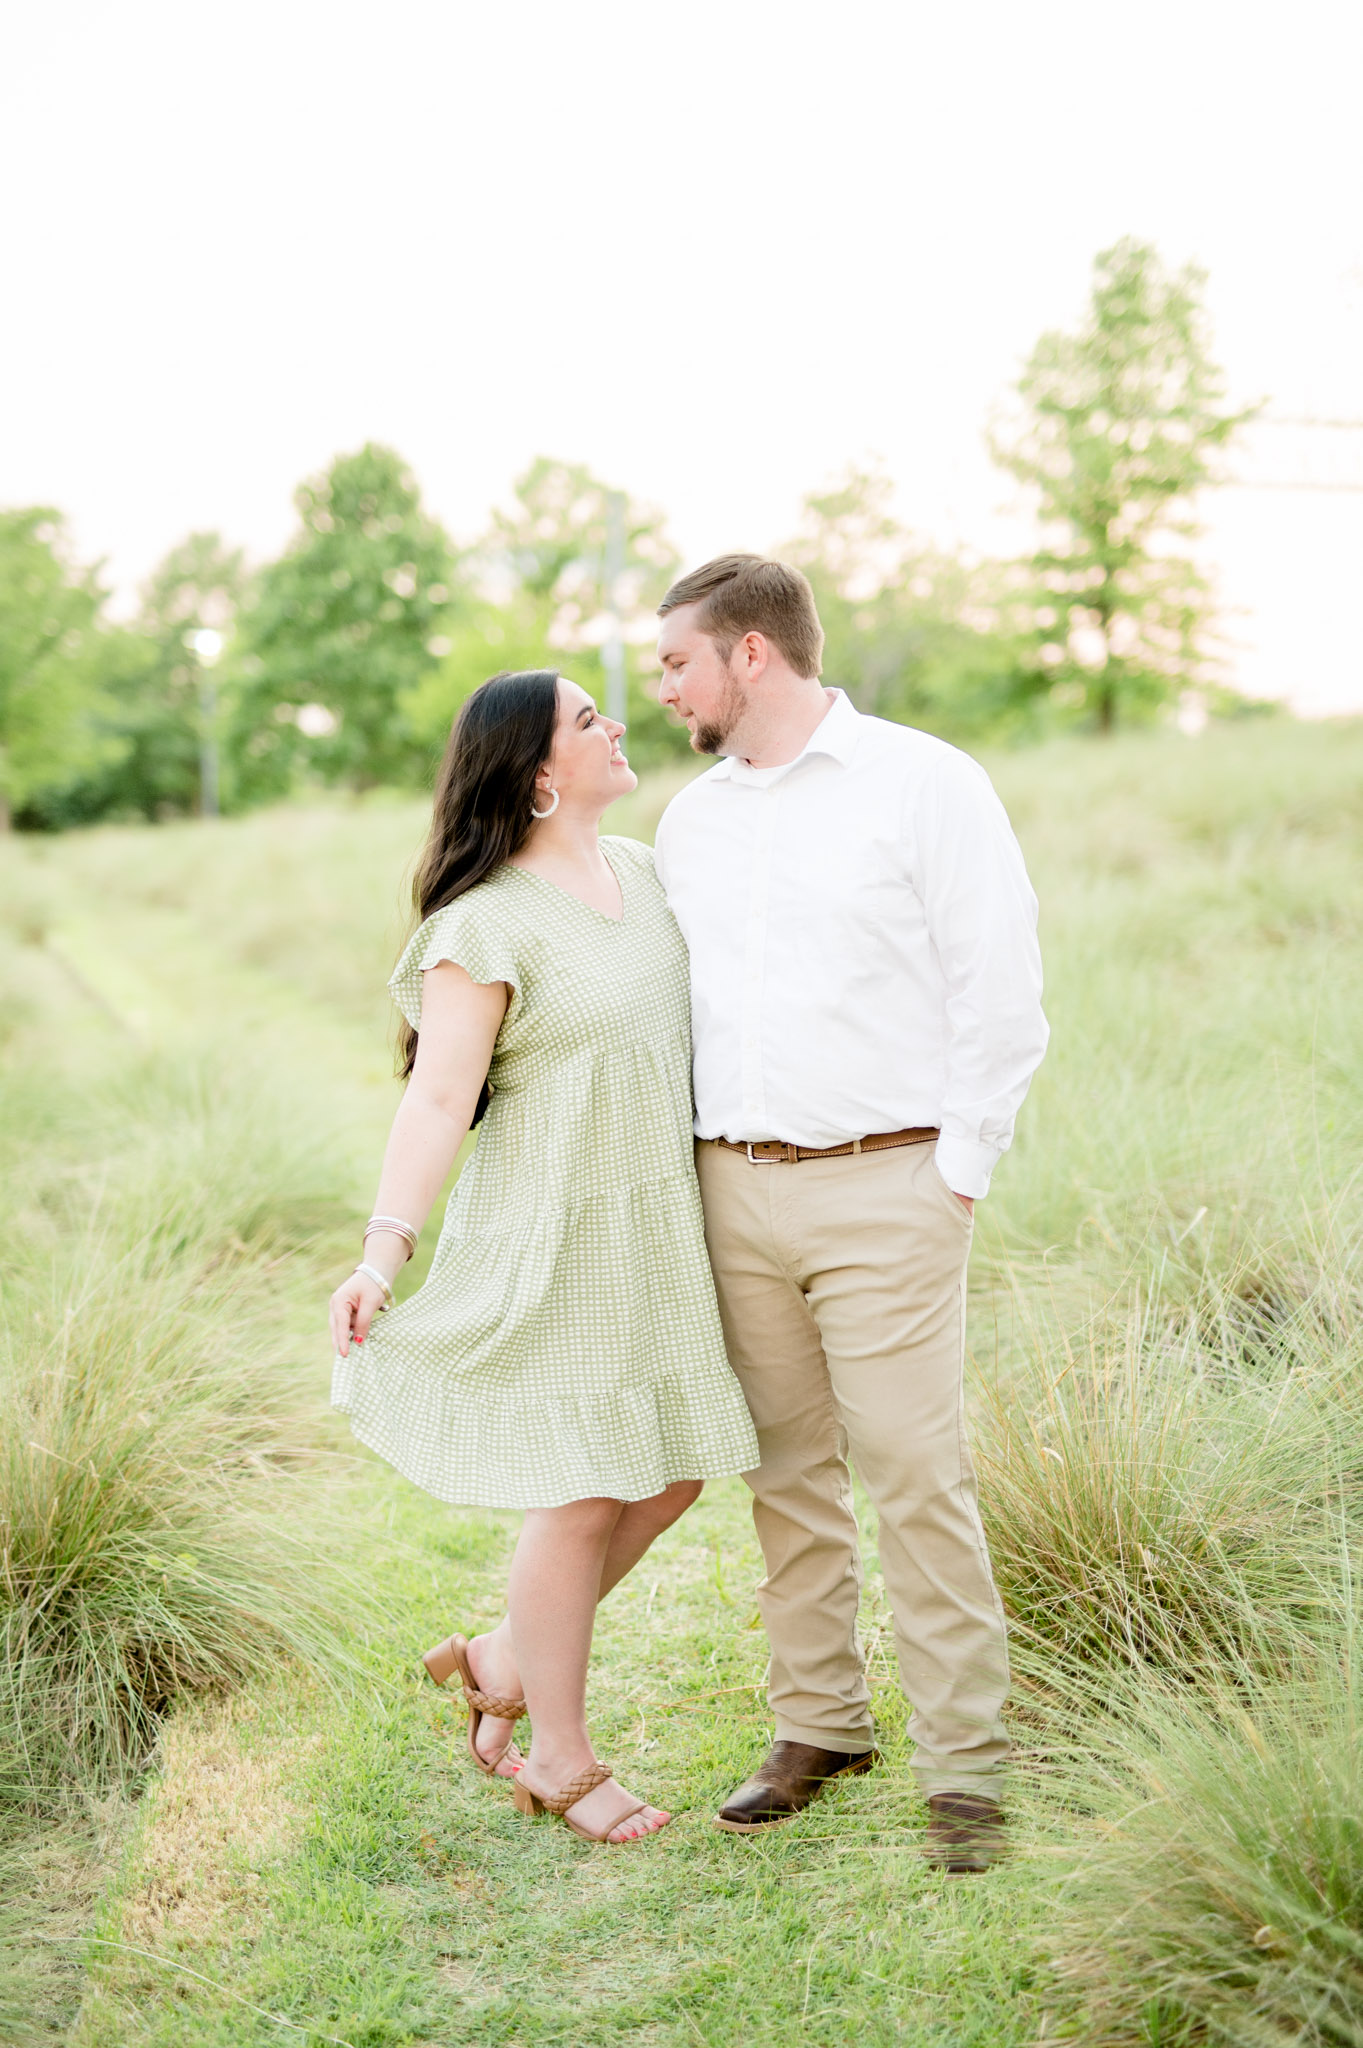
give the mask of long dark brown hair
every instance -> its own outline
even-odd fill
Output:
[[[552,754],[558,707],[558,671],[502,672],[480,685],[465,702],[455,721],[437,778],[431,829],[413,883],[413,903],[420,922],[468,892],[516,853],[530,834],[536,775]],[[405,1080],[414,1068],[418,1033],[404,1018],[398,1038],[398,1074]],[[472,1121],[478,1122],[487,1107],[490,1093],[485,1083]]]

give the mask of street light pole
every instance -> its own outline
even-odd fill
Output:
[[[202,628],[188,636],[198,664],[199,702],[200,816],[204,818],[216,818],[219,814],[219,757],[216,725],[217,717],[216,687],[211,672],[222,651],[224,637],[213,628]]]
[[[606,682],[605,709],[608,718],[624,724],[626,712],[626,690],[625,657],[618,587],[624,564],[624,494],[617,491],[609,491],[606,502],[605,596],[609,630],[603,646],[603,661]]]

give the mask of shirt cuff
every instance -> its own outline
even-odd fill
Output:
[[[944,1181],[956,1194],[978,1199],[987,1195],[993,1168],[1000,1154],[996,1147],[980,1142],[943,1133],[938,1139],[935,1149],[935,1163]]]

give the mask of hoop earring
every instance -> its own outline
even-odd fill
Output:
[[[536,810],[532,802],[530,813],[531,819],[542,820],[552,816],[559,806],[560,794],[557,789],[552,789],[550,793],[552,800],[547,810],[542,811]]]

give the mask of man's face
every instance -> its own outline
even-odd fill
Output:
[[[656,651],[663,671],[658,698],[665,707],[675,710],[687,725],[693,749],[702,754],[720,754],[731,751],[727,744],[744,714],[746,699],[728,661],[722,658],[717,643],[697,626],[698,603],[678,608],[663,620]]]

